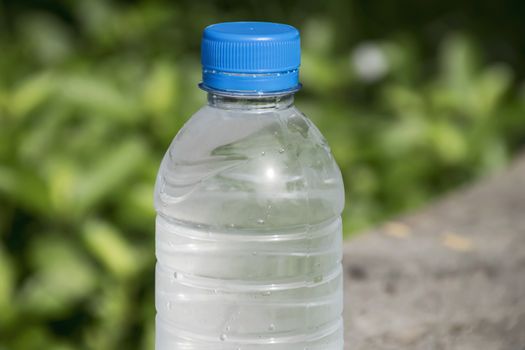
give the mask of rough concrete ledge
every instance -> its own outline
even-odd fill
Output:
[[[422,212],[402,218],[347,242],[344,250],[345,284],[345,350],[404,349],[525,350],[525,155],[518,158],[510,169],[446,197]]]

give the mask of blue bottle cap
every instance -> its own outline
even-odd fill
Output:
[[[262,94],[276,94],[292,92],[300,88],[299,77],[300,55],[300,35],[297,29],[289,25],[265,22],[228,22],[211,25],[204,29],[201,48],[201,59],[203,70],[201,88],[209,90],[231,94],[257,95]]]

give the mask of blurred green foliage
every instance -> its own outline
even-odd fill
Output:
[[[201,29],[206,25],[224,20],[255,19],[288,22],[300,27],[303,37],[302,91],[297,102],[326,135],[344,175],[348,199],[344,217],[346,234],[426,204],[432,197],[504,166],[525,141],[525,95],[520,85],[524,68],[520,63],[525,47],[519,33],[524,8],[517,2],[505,2],[492,6],[457,4],[457,8],[446,9],[443,3],[392,7],[392,1],[329,1],[321,5],[317,1],[248,2],[244,1],[196,2],[82,0],[78,1],[1,1],[0,32],[0,350],[61,349],[153,349],[154,211],[152,207],[153,184],[162,155],[179,128],[205,102],[205,94],[195,87],[201,77],[198,54]],[[487,15],[471,19],[469,10]]]

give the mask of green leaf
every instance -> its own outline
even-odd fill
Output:
[[[62,234],[47,234],[43,231],[31,244],[29,259],[34,272],[25,282],[19,295],[19,303],[23,309],[33,313],[45,315],[60,315],[67,311],[74,303],[90,295],[96,284],[96,273],[92,266],[75,244],[64,238]]]
[[[119,232],[117,228],[102,221],[94,220],[89,220],[84,227],[82,237],[87,248],[96,259],[115,276],[119,278],[126,278],[135,274],[142,266],[135,250],[123,237],[123,233]]]
[[[83,342],[87,349],[99,350],[102,349],[115,349],[122,345],[123,341],[123,337],[126,333],[127,328],[136,315],[138,306],[135,300],[130,301],[130,287],[121,283],[115,283],[106,279],[100,291],[92,304],[92,313],[97,322],[87,327],[83,331]]]
[[[15,289],[15,270],[10,258],[4,248],[0,245],[0,326],[8,321],[13,314],[15,310],[13,308],[13,300]]]
[[[451,164],[458,164],[465,160],[468,155],[468,144],[465,135],[460,130],[451,123],[443,122],[434,123],[430,129],[430,135],[433,147],[438,156],[444,163]]]
[[[477,53],[470,41],[464,36],[457,34],[449,37],[443,42],[440,53],[441,54],[440,61],[443,77],[448,85],[448,88],[454,89],[455,93],[462,94],[468,92],[468,88],[471,84],[476,70],[478,68]]]
[[[35,109],[48,99],[54,92],[56,87],[55,76],[48,72],[43,72],[30,76],[17,85],[8,103],[9,109],[14,116],[21,118],[25,116]]]
[[[153,204],[153,196],[154,188],[153,183],[142,183],[132,187],[123,195],[122,202],[126,204],[119,206],[119,218],[125,228],[126,227],[142,228],[146,232],[150,233],[153,231],[155,215],[156,213]]]
[[[134,138],[128,138],[121,143],[110,149],[104,154],[100,154],[100,160],[91,168],[78,175],[75,185],[75,192],[74,203],[68,203],[75,206],[78,214],[82,214],[99,203],[99,202],[113,194],[119,189],[126,187],[131,179],[136,176],[147,157],[146,145],[140,139]]]
[[[139,119],[140,113],[140,109],[135,96],[120,90],[106,77],[101,77],[94,75],[90,76],[72,73],[65,75],[60,79],[59,92],[62,102],[89,112],[101,114],[113,120],[128,123],[136,123]]]
[[[351,74],[348,65],[341,65],[340,62],[334,62],[334,60],[322,56],[315,52],[303,51],[301,59],[301,79],[307,88],[319,94],[330,94],[340,85],[347,81],[344,74]]]
[[[175,65],[159,62],[154,67],[152,71],[145,81],[143,95],[143,103],[144,107],[147,111],[156,115],[162,115],[170,112],[177,101],[178,97],[177,84],[177,73]]]
[[[473,86],[472,93],[473,105],[476,107],[478,116],[488,116],[496,109],[503,96],[508,90],[512,81],[512,70],[506,65],[500,64],[488,67],[477,77],[476,82]]]
[[[50,203],[48,190],[44,181],[33,169],[18,168],[18,169],[9,168],[0,166],[0,194],[3,194],[22,207],[36,213],[47,215],[50,211]]]

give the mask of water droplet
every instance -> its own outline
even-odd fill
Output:
[[[173,273],[173,278],[176,279],[178,278],[178,273],[176,272]]]
[[[280,148],[279,150],[279,154],[280,152],[281,154],[285,152],[285,149],[284,148]]]
[[[275,325],[274,324],[270,324],[268,328],[270,331],[274,331],[275,329]]]
[[[261,294],[264,296],[270,296],[271,295],[271,291],[265,291]]]
[[[235,226],[235,224],[234,223],[230,223],[228,226],[231,228],[234,228]]]
[[[171,302],[168,301],[167,304],[167,309],[170,310],[171,310],[172,307]]]
[[[322,281],[323,280],[323,276],[321,275],[317,276],[316,276],[313,281],[315,282],[313,283],[317,283]]]
[[[229,325],[225,327],[226,332],[227,331],[230,331],[231,330],[231,326]]]
[[[257,222],[259,224],[264,224],[265,223],[264,219],[258,219]]]
[[[266,152],[265,154],[265,151],[262,151],[261,154],[263,156],[265,156]]]
[[[220,335],[220,339],[221,341],[225,341],[227,339],[227,335],[223,333],[223,334]]]
[[[213,289],[213,293],[216,294],[218,294],[218,289]]]

